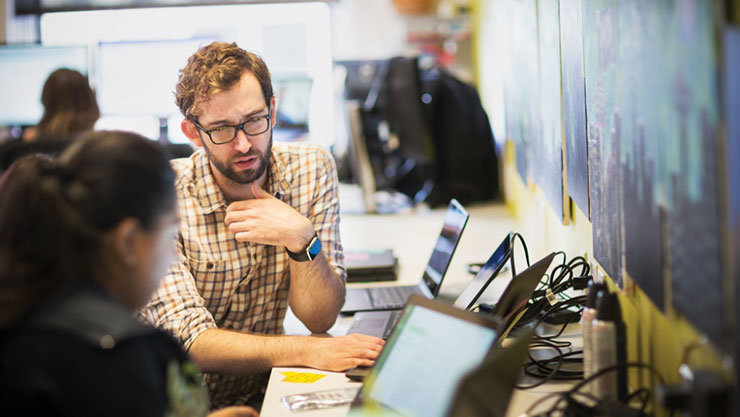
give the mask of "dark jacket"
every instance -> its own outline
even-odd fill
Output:
[[[0,335],[0,401],[4,414],[13,415],[96,416],[126,416],[205,415],[209,405],[200,374],[176,341],[167,334],[152,327],[141,324],[132,318],[132,314],[98,288],[90,284],[78,283],[59,291],[37,311],[15,328],[3,331]]]

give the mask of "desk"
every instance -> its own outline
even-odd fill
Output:
[[[343,244],[346,249],[377,248],[391,248],[399,259],[397,284],[402,285],[412,285],[418,283],[431,254],[443,221],[445,208],[420,212],[389,215],[342,215],[340,231]],[[503,204],[479,204],[466,207],[470,214],[470,218],[444,280],[440,292],[440,298],[452,300],[463,290],[472,277],[467,271],[467,264],[475,262],[485,262],[506,234],[516,229],[516,223]],[[280,416],[345,416],[349,406],[293,414],[281,403],[281,396],[339,388],[360,384],[349,381],[343,374],[304,368],[274,368],[271,373],[261,413],[265,417]],[[515,391],[507,414],[514,416],[521,414],[535,399],[540,398],[548,393],[566,389],[571,384],[549,384],[530,391]],[[327,376],[313,383],[306,384],[283,382],[284,377],[281,373],[286,371],[319,373]],[[289,311],[283,324],[286,334],[309,335],[310,331]],[[335,324],[328,332],[332,336],[344,335],[351,324],[352,316],[340,316]],[[500,293],[508,282],[508,275],[496,279],[485,294]],[[352,287],[387,285],[386,283],[347,284]]]
[[[349,406],[339,407],[295,413],[291,413],[281,400],[283,396],[287,395],[350,387],[362,385],[346,378],[343,373],[323,371],[307,368],[273,368],[271,372],[261,412],[262,417],[307,417],[318,416],[335,417],[346,416],[349,410]],[[521,415],[533,404],[549,394],[566,391],[573,386],[575,382],[550,382],[529,390],[514,390],[506,413],[506,417],[516,417]],[[309,384],[284,382],[285,376],[280,372],[308,372],[326,375],[321,379]],[[566,334],[558,339],[569,340],[574,343],[574,347],[580,348],[580,331],[577,325],[567,330]],[[543,411],[552,405],[555,400],[554,396],[539,407],[535,411]],[[524,376],[518,382],[523,385],[531,384],[539,380]]]

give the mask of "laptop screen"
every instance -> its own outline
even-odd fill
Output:
[[[454,302],[455,306],[462,309],[470,309],[495,276],[499,273],[505,263],[511,256],[511,234],[508,234],[481,269]]]
[[[444,416],[454,395],[454,388],[462,376],[480,364],[486,356],[496,339],[497,333],[496,324],[485,324],[473,320],[463,318],[410,302],[366,382],[364,394],[367,399],[408,416]]]
[[[469,217],[467,211],[454,198],[450,203],[444,219],[444,224],[423,275],[423,279],[425,283],[429,288],[434,297],[438,294],[440,285],[450,263],[451,259],[458,244],[462,233]]]

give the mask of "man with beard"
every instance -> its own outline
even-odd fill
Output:
[[[335,162],[323,148],[307,144],[271,143],[276,111],[269,71],[261,58],[232,44],[216,42],[197,50],[181,71],[176,90],[176,102],[185,118],[180,128],[199,149],[191,157],[173,161],[181,220],[178,241],[178,261],[171,267],[161,286],[139,315],[176,336],[205,373],[213,407],[245,403],[259,408],[271,366],[303,366],[339,371],[358,366],[371,366],[384,342],[371,336],[353,335],[338,337],[280,336],[287,307],[314,333],[323,333],[333,325],[344,302],[346,274],[339,234],[338,183]]]

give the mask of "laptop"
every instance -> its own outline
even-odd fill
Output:
[[[346,290],[345,303],[341,311],[346,314],[362,311],[398,310],[402,308],[411,294],[420,294],[430,299],[436,297],[453,255],[469,217],[468,213],[457,200],[452,199],[445,214],[443,226],[429,261],[423,274],[421,282],[412,286],[383,286],[368,288],[354,288]]]
[[[503,340],[513,328],[526,310],[525,306],[532,296],[542,278],[546,273],[556,254],[552,252],[516,276],[511,280],[491,311],[490,313],[503,319],[505,326],[501,340]]]
[[[453,304],[459,308],[469,310],[474,306],[476,302],[501,270],[509,259],[513,259],[512,249],[513,233],[509,233],[496,249],[473,279],[456,299]]]
[[[446,417],[504,417],[506,413],[514,387],[521,373],[522,366],[527,356],[533,333],[533,329],[529,329],[517,337],[513,343],[503,348],[494,349],[484,363],[463,377],[458,385]]]
[[[474,314],[437,301],[416,295],[410,298],[399,322],[366,379],[364,384],[351,406],[349,415],[354,416],[398,414],[411,416],[444,417],[454,397],[454,389],[462,377],[483,363],[499,336],[502,323],[495,317]]]
[[[457,298],[454,303],[455,307],[462,309],[469,310],[501,270],[505,264],[512,256],[511,251],[512,233],[509,233],[496,249],[485,264]],[[347,334],[359,333],[387,339],[390,334],[400,315],[399,309],[394,311],[362,312],[356,313]]]

